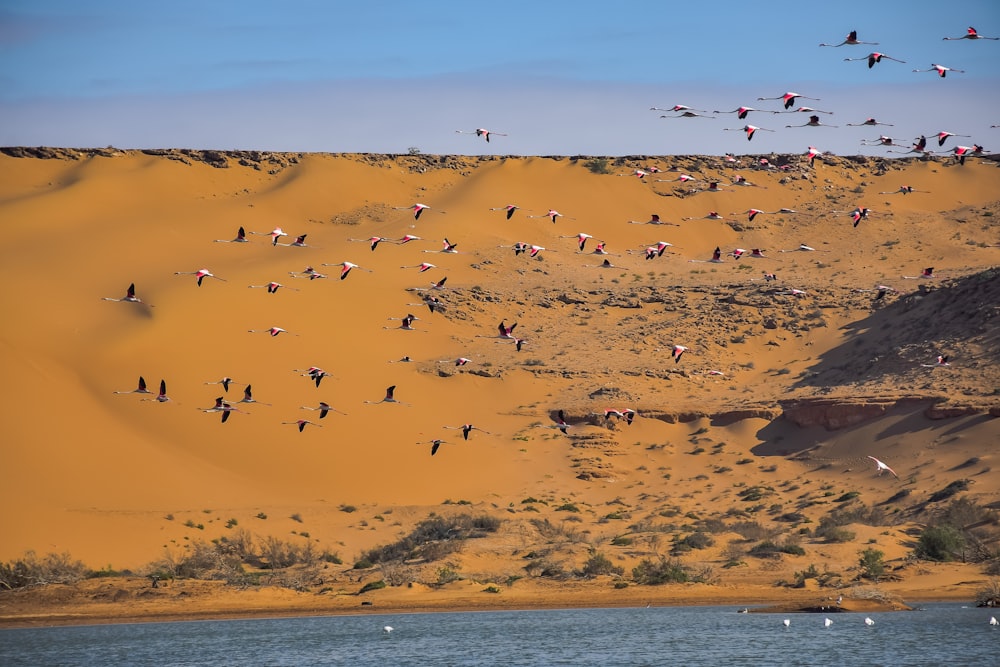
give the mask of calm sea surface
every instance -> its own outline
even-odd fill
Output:
[[[927,604],[923,611],[869,614],[877,624],[866,627],[863,614],[832,614],[833,625],[825,628],[823,614],[739,614],[736,607],[670,607],[502,612],[401,614],[224,621],[130,624],[0,630],[0,664],[5,667],[55,665],[265,665],[272,666],[329,665],[393,667],[407,665],[712,665],[813,665],[1000,666],[1000,629],[987,622],[1000,611],[970,608],[957,604]],[[790,618],[791,626],[785,629],[781,619]]]

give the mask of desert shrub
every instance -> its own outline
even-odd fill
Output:
[[[623,535],[614,537],[611,541],[612,546],[628,546],[633,544],[634,540],[631,536]]]
[[[872,579],[877,584],[880,578],[885,574],[886,570],[884,559],[884,552],[873,548],[869,548],[859,552],[859,564],[862,573],[861,576],[868,579]]]
[[[584,165],[590,172],[597,174],[607,174],[612,173],[608,159],[604,157],[596,157],[587,161]]]
[[[68,553],[59,554],[51,553],[40,557],[33,551],[27,551],[22,558],[4,563],[0,563],[0,586],[8,590],[55,583],[67,584],[77,582],[89,573],[82,562],[72,560]]]
[[[783,553],[793,555],[805,555],[805,550],[799,545],[788,542],[780,544],[771,540],[765,540],[750,548],[748,553],[756,557],[763,558],[777,558]]]
[[[489,516],[473,516],[465,514],[450,517],[432,515],[418,524],[409,535],[394,543],[373,548],[362,555],[362,559],[374,563],[382,563],[387,561],[421,559],[429,561],[439,560],[458,550],[465,539],[482,537],[499,529],[502,520]]]
[[[693,549],[702,549],[710,547],[714,544],[714,539],[707,533],[701,531],[697,531],[684,537],[681,541],[684,544]]]
[[[734,533],[738,534],[746,540],[754,541],[766,539],[773,535],[774,531],[765,527],[758,522],[754,521],[744,521],[733,524],[730,528]]]
[[[367,583],[360,589],[358,595],[363,594],[370,591],[385,588],[387,585],[384,580],[380,580]]]
[[[962,534],[955,527],[948,525],[931,525],[922,531],[914,551],[917,557],[929,560],[946,562],[954,560],[960,556],[965,546],[965,540]]]
[[[622,567],[614,565],[606,556],[601,553],[594,551],[590,556],[579,573],[584,577],[591,578],[602,575],[621,575],[625,571]]]
[[[686,568],[676,559],[660,558],[658,562],[647,559],[642,560],[633,570],[632,575],[636,583],[642,585],[659,585],[667,583],[683,583],[690,580],[690,576]]]
[[[945,488],[935,492],[929,497],[928,502],[939,502],[947,499],[960,492],[968,489],[970,482],[966,479],[962,479],[960,480],[956,480],[947,485]]]
[[[842,543],[852,541],[855,537],[855,533],[842,527],[842,523],[843,517],[839,517],[834,512],[823,517],[815,531],[816,537],[823,539],[829,543]]]
[[[1000,607],[1000,579],[993,579],[984,586],[977,590],[975,598],[976,605],[980,607]]]

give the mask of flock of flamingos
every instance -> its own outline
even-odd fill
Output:
[[[761,97],[757,100],[779,100],[784,108],[779,110],[763,111],[746,105],[727,111],[713,111],[714,115],[734,113],[743,121],[751,113],[809,113],[809,121],[801,125],[786,125],[786,127],[828,126],[820,121],[820,115],[830,112],[796,104],[798,99],[817,100],[795,92],[787,92],[777,97]],[[274,247],[309,247],[306,233],[289,242],[283,241],[290,236],[279,227],[267,232],[248,232],[241,226],[234,238],[214,240],[220,243],[250,243],[250,235],[264,235]],[[421,302],[413,305],[424,305],[433,313],[446,309],[446,278],[442,278],[425,287],[409,288],[421,295]],[[250,385],[245,385],[243,398],[231,402],[223,396],[216,397],[214,405],[201,409],[207,413],[219,413],[224,424],[233,412],[245,412],[237,406],[256,403]],[[613,268],[605,242],[595,241],[596,248],[588,252],[585,247],[593,235],[581,233],[557,238],[574,239],[579,253],[600,257],[598,267]],[[158,391],[151,390],[140,375],[136,388],[114,393],[149,395],[141,399],[164,403],[171,401],[165,380],[160,381]],[[419,236],[408,234],[398,238],[372,237],[365,239],[348,239],[368,244],[371,253],[382,244],[404,245],[422,240]],[[518,352],[528,341],[515,334],[516,325],[501,321],[497,328],[497,335],[488,337],[510,342]],[[652,110],[677,113],[663,118],[684,118],[705,117],[708,112],[679,104],[669,108],[652,107]],[[547,249],[542,245],[519,242],[505,247],[529,259],[536,258]],[[981,144],[959,145],[948,151],[963,165],[966,158],[984,154]],[[320,265],[336,267],[334,276],[342,282],[354,271],[371,271],[349,260],[337,263]],[[709,182],[694,191],[714,192],[725,188],[754,186],[742,176],[737,176],[732,183]],[[673,244],[661,241],[635,252],[652,261],[663,255]],[[862,57],[843,59],[847,61],[866,61],[870,69],[884,60],[905,63],[877,50]],[[636,412],[632,408],[604,410],[604,420],[619,420],[631,424]],[[312,281],[331,277],[310,265],[301,271],[289,271],[290,277]],[[135,284],[130,284],[123,297],[104,297],[104,300],[147,306],[137,294]],[[857,31],[851,31],[841,43],[818,45],[822,47],[875,46],[879,43],[858,40]],[[194,276],[196,285],[201,288],[206,280],[225,281],[206,268],[176,274]],[[863,205],[851,211],[834,212],[850,217],[856,228],[872,211]],[[723,130],[743,132],[749,142],[760,131],[771,132],[775,130],[749,124]],[[298,370],[318,387],[329,373],[318,367]],[[930,155],[926,136],[920,136],[903,154]],[[737,261],[745,257],[765,257],[762,250],[737,248],[725,254]],[[393,208],[411,211],[415,222],[426,212],[441,213],[422,203]],[[280,290],[299,290],[276,281],[250,286],[274,295]],[[943,79],[951,72],[963,74],[962,70],[935,63],[929,69],[914,69],[913,72],[935,72]],[[1000,37],[982,36],[971,26],[964,36],[943,38],[947,40],[1000,40]],[[864,141],[864,145],[908,148],[903,144],[897,144],[891,137],[883,135],[877,139]],[[478,127],[472,131],[460,130],[455,132],[474,135],[489,142],[492,136],[508,135]],[[794,210],[765,211],[752,208],[732,215],[747,214],[749,221],[762,214],[795,214]],[[315,406],[301,406],[319,413],[320,420],[332,413],[341,413],[325,401]],[[381,400],[364,402],[369,404],[392,403],[407,405],[395,397],[395,386],[389,386]],[[297,335],[277,326],[264,329],[250,329],[249,333],[265,333],[270,336]],[[488,432],[471,424],[442,427],[461,431],[464,439],[468,439],[472,431]],[[660,169],[650,167],[618,175],[633,176],[645,180],[648,175],[660,173]],[[441,249],[421,251],[457,255],[457,245],[445,238]],[[554,224],[564,216],[554,209],[526,217],[549,219]],[[399,319],[401,330],[412,331],[417,317],[411,313]],[[322,426],[306,418],[281,423],[295,426],[301,432],[308,426]],[[566,433],[569,426],[560,410],[550,426]],[[659,182],[699,183],[699,179],[681,173],[677,178],[655,180]],[[521,207],[509,204],[489,209],[502,212],[509,220]],[[399,267],[424,272],[437,268],[431,261]],[[946,131],[936,133],[937,146],[941,148],[950,137],[967,137]],[[688,346],[674,344],[671,353],[674,363],[679,363]],[[822,152],[811,145],[805,156],[810,168],[816,158],[822,159]],[[690,259],[694,262],[724,262],[721,248],[716,247],[710,259]],[[895,471],[878,459],[870,456],[879,474],[887,472],[896,477]],[[432,456],[446,440],[437,438],[416,444],[429,444]],[[661,221],[657,214],[646,221],[628,221],[634,224],[677,225]],[[238,384],[231,378],[225,377],[217,381],[204,384],[219,384],[227,393],[231,384]],[[880,126],[891,125],[869,118],[853,126]],[[908,194],[920,191],[904,185],[898,190],[879,194]],[[928,267],[918,276],[903,276],[907,278],[934,278],[933,267]],[[804,290],[793,289],[779,293],[799,298],[807,294]],[[875,289],[879,299],[893,288],[879,284]],[[712,210],[702,219],[725,220],[724,216]],[[948,357],[941,355],[931,366],[949,366]],[[754,167],[760,169],[774,169],[763,158]],[[466,356],[453,361],[455,366],[463,366],[471,362]],[[797,248],[782,251],[816,251],[803,243]],[[735,165],[740,163],[732,153],[725,158]],[[774,274],[764,273],[765,280],[775,280]],[[411,361],[407,356],[399,361]],[[721,371],[706,372],[721,375]]]

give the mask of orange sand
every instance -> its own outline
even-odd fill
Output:
[[[0,561],[18,558],[26,551],[68,553],[95,568],[134,569],[240,527],[258,535],[311,541],[342,556],[344,565],[329,577],[359,587],[349,568],[365,549],[395,541],[432,512],[489,512],[506,520],[499,535],[471,543],[448,563],[469,582],[523,575],[524,553],[543,547],[572,570],[595,548],[629,570],[640,559],[661,554],[698,519],[736,520],[753,505],[737,497],[744,488],[762,484],[771,490],[750,518],[771,526],[780,512],[801,511],[813,527],[846,491],[873,505],[909,488],[896,526],[850,526],[858,537],[846,545],[801,539],[806,555],[721,570],[732,534],[716,535],[716,546],[680,556],[691,567],[713,567],[720,586],[767,586],[813,564],[855,576],[858,550],[874,545],[898,566],[913,547],[911,508],[953,480],[971,479],[969,494],[983,504],[1000,502],[1000,471],[992,471],[1000,423],[986,412],[1000,403],[995,299],[973,290],[941,302],[947,321],[911,314],[923,299],[1000,263],[1000,172],[993,161],[830,159],[810,170],[795,156],[788,172],[732,168],[716,157],[612,160],[611,174],[593,174],[582,159],[286,154],[257,170],[229,156],[225,170],[191,158],[111,150],[45,159],[0,156],[0,270],[6,326],[0,331],[5,459],[0,476]],[[858,403],[901,396],[913,399],[843,430],[796,426],[780,416],[780,400],[820,396]],[[972,565],[958,573],[943,566],[938,581],[904,571],[889,589],[926,598],[943,589],[964,597],[985,579]],[[736,172],[761,186],[691,194],[691,185],[620,176],[653,164],[728,184]],[[225,376],[251,384],[257,401],[223,423],[204,412],[218,395],[237,401],[243,388],[205,384]],[[249,231],[306,234],[309,247],[273,247],[265,235],[229,244],[241,224]],[[764,248],[771,259],[700,263],[716,248]],[[162,404],[112,392],[132,389],[141,374],[154,390],[164,378],[172,401]],[[444,277],[444,313],[430,313],[416,290]],[[604,409],[630,407],[640,414],[631,426],[603,422]],[[495,335],[502,318],[527,340],[521,353]],[[377,247],[350,240],[418,234],[424,241]],[[631,546],[612,546],[611,539],[663,522],[676,528],[637,536]],[[547,519],[567,530],[556,542],[540,536],[530,520]],[[673,252],[647,262],[641,249],[660,240],[674,244]],[[600,268],[592,247],[603,239],[617,268]],[[508,248],[519,240],[547,248],[534,260]],[[867,454],[886,460],[901,477],[876,476]],[[929,420],[926,407],[943,400],[958,416]],[[295,370],[312,366],[330,372],[319,388]],[[874,210],[856,229],[844,214],[859,204]],[[867,289],[880,282],[900,290],[876,304]],[[145,304],[113,303],[132,281]],[[340,410],[324,419],[302,408],[324,400]],[[294,278],[308,264],[331,276],[326,281]],[[559,408],[572,424],[567,436],[550,427]],[[341,282],[336,264],[347,260],[362,266]],[[402,207],[418,201],[432,206],[417,220]],[[393,384],[401,404],[373,404]],[[905,184],[932,194],[879,195]],[[922,368],[940,353],[951,355],[949,368]],[[225,282],[179,274],[207,267]],[[419,315],[412,332],[395,329],[406,313]],[[247,289],[274,280],[299,291]],[[930,265],[940,277],[933,281],[908,280]],[[447,426],[478,425],[467,442]],[[675,365],[668,350],[677,342],[690,348]],[[796,215],[727,215],[753,208]],[[651,212],[678,226],[642,225]],[[511,220],[490,207],[523,205]],[[458,254],[437,253],[445,236],[457,245]],[[278,337],[248,331],[272,326],[289,330]],[[715,209],[733,223],[696,219]],[[808,291],[802,299],[773,293],[789,287]],[[554,224],[540,215],[551,207],[565,214]],[[321,423],[300,433],[287,420]],[[575,234],[593,235],[579,255]],[[826,252],[789,252],[802,242]],[[400,266],[435,263],[425,274]],[[432,458],[428,440],[447,440]],[[813,448],[807,461],[789,456]],[[419,576],[433,579],[438,563]]]

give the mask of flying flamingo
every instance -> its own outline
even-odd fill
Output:
[[[135,389],[123,391],[115,391],[112,393],[119,394],[135,393],[148,394],[153,393],[147,389],[147,385],[145,380],[143,376],[139,376],[137,388]]]
[[[443,240],[443,246],[440,251],[426,250],[422,252],[438,252],[450,254],[457,254],[457,249],[456,251],[457,243],[452,243],[445,237]]]
[[[717,246],[713,252],[711,260],[687,260],[690,262],[694,262],[719,263],[723,263],[721,247]]]
[[[295,291],[301,291],[296,288],[287,287],[280,283],[272,281],[265,285],[249,285],[248,288],[266,288],[268,293],[273,294],[280,288],[285,287],[290,290]]]
[[[517,322],[507,327],[505,320],[502,320],[498,326],[499,337],[501,338],[514,340],[513,331],[517,327]]]
[[[272,405],[269,403],[261,403],[253,398],[252,393],[252,386],[248,384],[244,390],[244,396],[236,403],[254,403],[268,406]]]
[[[880,52],[873,52],[864,57],[858,58],[845,58],[844,61],[848,61],[867,60],[869,69],[873,68],[876,63],[880,63],[883,58],[905,64],[906,62],[892,57]]]
[[[741,106],[731,111],[713,111],[713,113],[736,113],[738,119],[745,120],[749,112],[754,111],[760,111],[757,109],[745,106]]]
[[[786,128],[797,127],[817,127],[821,126],[828,127],[833,127],[835,128],[840,126],[827,125],[820,122],[819,116],[815,115],[811,115],[808,122],[802,125],[786,125]]]
[[[946,77],[947,72],[952,71],[959,73],[965,73],[965,71],[937,64],[932,64],[929,69],[914,69],[913,72],[935,72],[942,78]]]
[[[817,156],[821,156],[822,152],[818,149],[812,146],[809,146],[807,151],[806,156],[809,162],[810,167],[814,166],[814,161]]]
[[[964,165],[966,157],[974,155],[982,155],[984,148],[980,145],[977,144],[972,147],[962,146],[957,146],[951,151],[959,161],[960,164]]]
[[[866,207],[858,206],[852,211],[845,213],[852,218],[854,228],[858,226],[861,220],[867,219],[868,215],[873,211]],[[840,211],[833,211],[834,214],[843,214],[846,212]]]
[[[570,425],[568,423],[565,418],[564,413],[562,409],[560,409],[557,414],[554,427],[559,429],[563,434],[567,434],[568,429]]]
[[[930,151],[926,149],[927,140],[925,136],[921,135],[911,147],[908,151],[887,151],[889,152],[905,154],[916,153],[925,155],[929,153]]]
[[[161,379],[160,387],[159,388],[159,392],[155,398],[151,398],[149,399],[145,398],[140,400],[147,401],[154,401],[163,403],[171,400],[167,394],[165,380]],[[140,387],[144,386],[140,383]]]
[[[817,110],[811,107],[805,106],[801,106],[795,109],[791,109],[784,111],[770,111],[774,114],[791,113],[822,113],[832,115],[833,112],[821,110]]]
[[[308,420],[299,419],[293,422],[282,422],[282,424],[295,425],[297,426],[300,433],[304,430],[305,426],[308,425],[321,427],[323,425],[314,423]]]
[[[215,398],[216,404],[211,408],[201,410],[207,413],[222,412],[221,423],[225,423],[228,419],[231,412],[242,412],[246,415],[246,412],[232,406],[224,401],[222,396]]]
[[[774,130],[759,127],[748,124],[740,128],[724,128],[725,131],[743,131],[746,133],[748,141],[751,141],[756,131],[760,130],[761,131],[774,132]]]
[[[277,246],[292,247],[308,247],[312,248],[316,246],[308,245],[305,240],[308,234],[303,234],[296,237],[294,241],[290,243],[273,243]]]
[[[507,134],[495,132],[482,128],[478,128],[472,131],[456,130],[456,133],[469,134],[474,134],[478,137],[482,137],[485,138],[486,142],[490,142],[490,135],[503,136],[508,136]]]
[[[747,180],[743,175],[739,174],[735,175],[733,180],[732,185],[736,186],[747,187],[759,187],[763,189],[767,189],[766,186],[761,186],[757,184],[751,182]]]
[[[650,220],[644,222],[638,221],[634,221],[630,220],[628,224],[644,224],[661,225],[680,226],[675,223],[665,222],[661,221],[659,214],[651,214]]]
[[[400,403],[398,404],[409,406],[410,404],[406,403],[402,403],[394,398],[394,392],[397,386],[395,385],[387,387],[385,397],[379,401],[370,401],[366,400],[365,403],[369,404],[390,403]]]
[[[494,211],[501,210],[506,211],[506,219],[510,220],[516,210],[520,210],[518,206],[509,204],[505,206],[499,207],[493,207],[488,210]]]
[[[892,146],[904,148],[906,147],[903,145],[894,143],[893,138],[885,135],[881,135],[877,140],[862,140],[861,145],[870,146]]]
[[[944,37],[943,40],[962,40],[966,39],[973,40],[985,39],[990,40],[1000,40],[1000,37],[988,37],[979,35],[975,28],[970,26],[967,30],[966,34],[960,37]]]
[[[857,30],[852,30],[847,36],[844,41],[839,44],[830,44],[822,43],[818,45],[821,47],[839,47],[845,45],[857,45],[861,44],[870,45],[878,45],[878,43],[859,41],[857,38]]]
[[[699,117],[711,119],[715,118],[711,116],[707,116],[703,114],[696,113],[693,111],[684,111],[678,115],[674,116],[661,115],[660,118],[688,118]]]
[[[407,234],[402,237],[394,241],[396,243],[402,245],[408,243],[412,241],[423,240],[422,237],[418,236]]]
[[[948,137],[954,137],[971,138],[970,135],[962,135],[956,134],[946,131],[941,131],[936,134],[938,142],[939,147],[943,146]]]
[[[344,415],[348,414],[340,411],[334,408],[327,403],[320,401],[317,407],[305,406],[301,406],[300,409],[316,411],[320,412],[319,418],[322,419],[326,417],[328,413],[335,412]]]
[[[921,364],[922,367],[935,367],[950,366],[949,357],[946,355],[938,355],[934,364]]]
[[[820,101],[820,99],[808,97],[795,92],[787,92],[781,96],[772,98],[760,97],[757,101],[770,100],[783,100],[785,110],[789,109],[795,105],[796,99],[800,97],[804,99],[815,101]]]
[[[432,457],[435,455],[439,449],[440,445],[445,444],[450,444],[449,442],[441,439],[434,439],[426,441],[421,441],[414,444],[431,444],[431,449],[430,453]]]
[[[419,272],[425,272],[432,268],[437,268],[435,264],[425,262],[418,265],[413,265],[403,266],[399,267],[403,269],[407,269],[414,268],[419,269]]]
[[[680,182],[697,181],[698,179],[686,174],[680,174],[677,178],[673,179],[656,179],[656,182]]]
[[[331,376],[331,374],[320,368],[316,367],[312,367],[305,373],[303,373],[303,376],[308,376],[315,382],[315,386],[318,388],[323,378]]]
[[[893,124],[878,122],[874,117],[870,117],[861,123],[846,123],[846,126],[876,126],[880,125],[889,126],[893,126]]]
[[[677,104],[670,108],[651,107],[650,110],[657,111],[679,112],[686,111],[692,111],[706,113],[702,110],[694,109],[686,105],[681,104]]]
[[[131,283],[127,289],[124,297],[119,298],[103,297],[102,300],[118,302],[138,303],[142,303],[142,300],[136,296],[135,289],[135,284]]]
[[[891,474],[898,479],[898,475],[886,464],[880,460],[870,455],[866,457],[870,459],[875,462],[876,468],[876,474],[880,476],[883,472],[887,471]]]
[[[924,191],[916,190],[911,186],[907,185],[902,185],[898,190],[889,192],[880,192],[879,194],[883,195],[888,194],[901,194],[905,195],[911,193],[928,193],[928,191]]]
[[[373,272],[369,269],[366,269],[348,261],[346,261],[339,263],[325,263],[321,266],[341,266],[340,280],[345,280],[352,269],[356,269],[367,272]]]
[[[526,217],[535,218],[544,217],[551,218],[553,225],[558,217],[564,217],[564,215],[553,209],[549,209],[547,213],[543,215],[531,215]],[[575,218],[568,218],[572,220],[575,220]]]
[[[206,385],[222,385],[225,392],[229,392],[228,391],[230,384],[240,384],[235,382],[232,378],[227,376],[222,378],[218,381],[212,382],[205,382]]]
[[[286,330],[280,327],[273,326],[267,329],[257,330],[248,330],[248,332],[255,333],[267,333],[271,335],[269,336],[275,337],[282,333],[291,333]],[[289,334],[296,336],[299,334]]]
[[[175,272],[175,275],[195,275],[197,278],[197,285],[200,287],[204,278],[207,277],[214,278],[221,281],[225,281],[226,280],[216,276],[207,269],[202,269],[192,272]]]
[[[417,220],[421,215],[425,209],[430,209],[431,207],[427,205],[421,203],[417,203],[410,206],[398,207],[394,207],[395,210],[414,210],[414,219]],[[445,213],[445,211],[440,211],[441,213]]]
[[[934,267],[928,267],[922,270],[920,276],[903,276],[904,279],[933,279],[937,277],[934,273]]]
[[[240,243],[244,243],[248,242],[248,240],[244,226],[240,226],[238,230],[237,235],[234,239],[217,239],[213,242]]]
[[[357,242],[366,242],[370,244],[371,251],[375,251],[380,242],[395,243],[393,240],[378,236],[374,236],[367,239],[356,239],[352,238],[348,241]]]
[[[402,318],[393,318],[391,317],[386,319],[393,320],[401,320],[401,325],[397,328],[406,331],[417,331],[412,326],[412,322],[421,319],[411,313]],[[385,329],[390,329],[393,327],[382,327]]]
[[[470,432],[474,430],[478,430],[488,435],[492,435],[486,431],[471,424],[464,424],[458,427],[450,426],[443,426],[442,428],[446,429],[457,430],[462,430],[464,440],[468,440]]]
[[[575,236],[561,236],[558,238],[576,238],[578,242],[579,250],[582,252],[584,249],[587,240],[593,238],[592,235],[581,232]]]
[[[302,272],[289,272],[290,275],[297,278],[309,278],[310,280],[319,279],[324,279],[329,277],[328,275],[318,272],[312,266],[307,266]]]
[[[252,234],[259,235],[270,236],[272,240],[272,246],[277,245],[278,238],[289,235],[279,227],[275,227],[272,231],[268,233],[262,232],[251,232]]]
[[[674,359],[676,364],[678,363],[683,353],[689,349],[687,346],[676,344],[672,346],[672,351],[671,355]]]
[[[709,211],[707,215],[701,218],[687,217],[683,218],[683,220],[705,219],[714,220],[724,220],[724,216],[719,215],[716,211]]]

